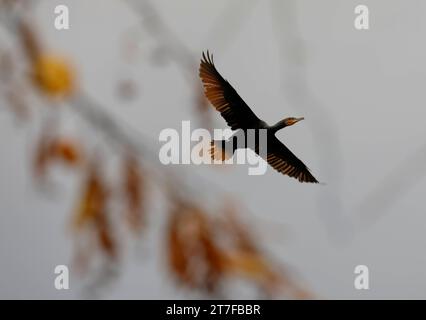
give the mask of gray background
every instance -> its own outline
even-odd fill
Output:
[[[278,1],[171,1],[158,0],[154,4],[161,17],[194,57],[193,77],[197,77],[197,61],[203,49],[209,49],[214,53],[217,67],[258,115],[270,124],[288,116],[304,116],[306,120],[279,133],[279,138],[310,167],[315,176],[327,184],[318,186],[300,184],[269,169],[264,176],[248,176],[244,165],[218,170],[207,167],[173,168],[177,172],[184,170],[196,171],[207,179],[200,188],[212,197],[219,193],[211,181],[243,203],[250,211],[243,219],[253,226],[268,251],[284,263],[288,263],[307,287],[320,298],[426,298],[426,275],[424,191],[426,187],[424,85],[426,78],[425,56],[426,5],[424,1],[381,0],[371,1]],[[192,120],[193,127],[199,126],[193,112],[193,87],[186,79],[177,65],[161,57],[158,40],[138,25],[142,17],[117,0],[60,1],[41,1],[33,15],[48,48],[65,53],[73,59],[79,73],[81,88],[121,119],[137,129],[158,148],[158,134],[165,127],[180,129],[181,120]],[[80,277],[72,272],[69,291],[56,291],[53,285],[55,265],[70,263],[72,252],[72,236],[69,231],[70,214],[78,193],[78,180],[71,174],[59,174],[59,190],[49,197],[35,189],[30,172],[30,161],[37,125],[18,128],[9,113],[0,114],[0,144],[2,149],[0,167],[0,298],[84,298]],[[192,298],[198,296],[175,285],[165,266],[161,233],[162,219],[157,217],[139,246],[128,248],[117,279],[101,294],[102,298]],[[129,78],[135,81],[139,94],[135,100],[124,103],[116,97],[117,81]],[[66,3],[70,9],[71,30],[57,31],[53,26],[54,6]],[[354,27],[354,7],[364,3],[370,8],[370,31],[357,31]],[[354,290],[354,267],[363,263],[370,268],[370,291]],[[137,54],[131,64],[123,61],[123,36],[138,38]],[[72,132],[76,127],[81,133],[86,129],[71,113],[65,121]],[[225,127],[224,121],[214,112],[215,127]],[[234,298],[245,297],[240,292]]]

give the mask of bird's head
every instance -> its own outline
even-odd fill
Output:
[[[285,118],[283,121],[284,127],[293,125],[298,122],[305,119],[304,118],[304,117],[297,118],[293,117],[288,117],[290,118]]]
[[[300,121],[305,119],[302,117],[298,118],[292,117],[288,117],[290,118],[286,118],[280,121],[273,126],[272,127],[273,131],[276,132],[281,129],[286,127],[291,126]]]

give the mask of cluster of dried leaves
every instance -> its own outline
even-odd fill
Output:
[[[168,240],[167,244],[168,260],[171,268],[177,279],[183,284],[191,288],[199,289],[214,294],[220,294],[228,280],[237,277],[250,281],[259,289],[264,296],[269,297],[284,295],[295,298],[309,298],[309,293],[297,285],[287,276],[282,267],[277,264],[262,251],[253,235],[238,219],[233,206],[227,205],[219,217],[214,217],[201,208],[190,203],[175,199],[171,208],[168,229]]]
[[[72,228],[78,238],[84,233],[90,237],[83,237],[92,242],[89,246],[76,246],[79,251],[75,252],[78,270],[87,270],[90,258],[96,256],[92,249],[97,249],[110,260],[117,260],[119,247],[115,225],[112,220],[112,214],[111,209],[113,201],[120,201],[124,210],[121,221],[125,223],[132,232],[139,234],[144,226],[145,220],[145,196],[146,184],[144,171],[137,158],[130,154],[123,155],[121,161],[120,178],[116,186],[110,184],[104,176],[102,168],[103,160],[96,155],[90,155],[85,149],[81,140],[68,136],[50,136],[50,131],[45,130],[41,135],[35,151],[33,163],[34,174],[39,182],[45,182],[49,175],[49,168],[58,164],[73,169],[77,173],[83,176],[81,190],[76,203],[73,215]],[[93,247],[93,243],[98,244]]]
[[[145,222],[145,188],[144,173],[139,161],[129,149],[122,155],[119,186],[113,186],[107,182],[102,167],[105,161],[94,152],[90,153],[84,145],[84,141],[68,134],[57,134],[58,121],[54,120],[43,124],[43,128],[34,149],[33,164],[33,173],[39,183],[44,183],[48,181],[50,168],[61,165],[70,169],[83,177],[82,187],[73,213],[72,228],[77,240],[83,239],[89,243],[77,242],[76,249],[76,259],[78,270],[87,270],[97,251],[107,258],[106,262],[116,261],[119,257],[119,243],[111,209],[113,202],[118,199],[121,203],[124,210],[121,221],[125,222],[129,229],[136,234],[141,232]],[[17,16],[14,28],[26,61],[21,64],[26,66],[21,69],[17,68],[16,61],[10,58],[10,52],[0,54],[0,65],[2,77],[2,87],[7,88],[1,92],[16,114],[20,116],[27,114],[29,109],[26,103],[20,104],[20,94],[16,89],[16,83],[23,83],[32,87],[40,97],[49,99],[48,104],[55,104],[58,108],[50,108],[48,112],[54,113],[60,110],[61,103],[71,96],[76,94],[74,69],[69,62],[61,57],[47,53],[36,34],[33,27],[21,17]],[[15,2],[4,2],[5,8],[12,8]]]
[[[123,160],[123,165],[122,180],[117,188],[113,188],[107,184],[101,173],[99,166],[100,161],[94,161],[88,165],[86,176],[82,190],[75,211],[73,225],[75,231],[79,232],[83,231],[90,232],[95,240],[100,251],[105,254],[107,258],[114,260],[118,259],[119,247],[116,225],[112,220],[111,203],[114,199],[112,190],[124,196],[118,199],[124,202],[125,211],[121,221],[125,221],[130,230],[136,234],[140,233],[144,225],[145,217],[145,202],[144,198],[145,182],[141,175],[142,170],[137,161],[131,156],[126,156]],[[77,260],[81,263],[87,264],[87,261]],[[84,255],[76,255],[81,257]]]
[[[305,298],[309,295],[296,285],[278,264],[265,254],[251,232],[238,219],[232,206],[224,206],[223,214],[214,216],[196,202],[190,195],[184,199],[167,191],[163,193],[170,206],[167,217],[166,242],[167,261],[170,270],[179,283],[189,288],[200,290],[209,294],[219,294],[229,278],[245,278],[270,298],[283,293],[295,298]],[[72,226],[75,236],[80,243],[77,247],[76,260],[80,269],[87,269],[97,252],[109,262],[119,261],[121,244],[118,230],[123,223],[135,234],[139,234],[147,228],[148,185],[156,182],[157,177],[141,166],[141,157],[133,150],[124,149],[120,157],[119,181],[113,184],[106,179],[103,164],[103,159],[85,149],[83,140],[67,135],[54,134],[52,129],[46,126],[35,149],[33,166],[35,176],[42,181],[48,178],[50,168],[59,164],[69,168],[83,177],[81,190],[73,213]],[[74,71],[70,64],[63,59],[54,55],[46,54],[30,26],[22,21],[17,21],[17,34],[28,61],[30,82],[44,98],[59,97],[63,99],[76,94]],[[201,114],[206,112],[206,101],[201,95],[198,103]],[[114,206],[118,201],[125,212]]]

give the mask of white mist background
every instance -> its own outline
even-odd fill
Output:
[[[425,115],[426,46],[424,42],[426,2],[413,0],[371,1],[237,1],[173,1],[160,0],[153,2],[162,18],[197,59],[206,48],[214,53],[217,68],[231,83],[259,117],[271,124],[287,116],[304,116],[306,120],[279,133],[279,138],[312,169],[312,173],[326,185],[312,186],[298,183],[271,170],[262,176],[247,176],[247,165],[219,170],[202,167],[190,168],[226,190],[250,209],[250,214],[240,217],[255,229],[266,249],[280,261],[290,265],[307,287],[320,298],[426,298],[425,211],[424,207],[425,173],[410,162],[411,172],[404,167],[406,159],[423,148],[426,136]],[[109,0],[71,1],[42,0],[34,14],[40,31],[48,47],[71,57],[78,69],[81,85],[87,93],[138,130],[157,147],[159,132],[166,127],[180,130],[181,120],[192,120],[194,127],[198,126],[193,110],[193,86],[189,85],[179,68],[172,63],[152,63],[157,41],[145,31],[138,32],[139,16],[119,1]],[[65,299],[83,297],[79,278],[71,270],[70,291],[54,289],[55,265],[71,263],[72,237],[69,226],[79,184],[70,174],[53,197],[46,196],[36,188],[31,176],[30,161],[38,128],[17,126],[9,112],[1,112],[0,117],[0,143],[2,150],[0,171],[0,298],[42,298]],[[189,298],[198,296],[175,285],[166,267],[161,218],[154,217],[141,249],[127,249],[117,280],[103,291],[102,298],[160,299]],[[139,55],[133,66],[123,62],[123,34],[140,37]],[[139,92],[137,99],[124,103],[116,97],[117,82],[129,77],[137,83]],[[365,204],[365,199],[378,188],[386,190],[389,175],[399,176],[404,174],[404,187]],[[368,265],[370,272],[370,291],[359,291],[354,288],[354,269],[357,264]],[[359,31],[354,28],[354,8],[361,3],[370,8],[370,31]],[[70,9],[70,30],[58,31],[54,28],[54,7],[65,3]],[[305,92],[291,93],[291,79],[303,73],[309,93],[325,112],[319,112],[315,105],[304,106],[309,100]],[[218,128],[226,126],[217,112],[213,117]],[[303,56],[293,45],[303,49]]]

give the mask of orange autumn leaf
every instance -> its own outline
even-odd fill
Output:
[[[116,243],[111,231],[110,226],[105,222],[107,221],[101,222],[98,220],[97,230],[98,234],[99,243],[102,250],[111,257],[115,259],[117,252],[117,248]]]
[[[168,256],[168,260],[171,270],[181,281],[189,286],[193,286],[195,281],[190,273],[188,268],[189,262],[189,258],[188,253],[185,247],[184,240],[181,235],[180,226],[180,215],[182,214],[180,210],[184,209],[181,204],[177,204],[169,218],[168,229],[167,233],[168,237],[167,241],[168,251],[167,249]]]
[[[237,213],[232,203],[227,203],[225,207],[225,220],[220,225],[222,229],[232,241],[231,248],[227,250],[226,263],[225,270],[228,275],[243,277],[257,285],[262,291],[270,296],[275,296],[279,293],[285,293],[294,298],[300,298],[305,299],[310,297],[309,293],[295,284],[292,280],[286,273],[284,268],[273,261],[262,252],[250,230],[237,219]]]
[[[95,164],[92,164],[89,171],[76,213],[74,223],[74,227],[78,230],[82,229],[83,226],[89,226],[96,234],[100,248],[104,252],[111,257],[116,257],[117,249],[115,238],[113,236],[111,226],[108,215],[107,203],[109,199],[109,192]]]
[[[60,162],[69,166],[74,167],[82,163],[84,158],[82,148],[78,142],[72,138],[62,137],[53,138],[49,136],[48,129],[50,128],[45,128],[44,133],[42,133],[37,146],[34,158],[34,171],[36,176],[39,177],[44,176],[49,165],[55,162]]]
[[[264,256],[258,253],[240,252],[236,251],[228,255],[228,264],[226,269],[228,274],[238,276],[244,277],[253,282],[268,295],[273,296],[280,292],[287,293],[291,296],[297,298],[306,298],[309,296],[307,292],[296,286],[284,272],[277,267],[268,259]]]
[[[205,286],[207,290],[213,292],[224,274],[226,258],[225,254],[219,247],[215,242],[211,234],[206,230],[200,234],[200,243],[203,249],[205,258],[206,265]]]
[[[227,250],[226,269],[227,273],[228,273],[245,277],[261,286],[274,287],[278,285],[282,279],[280,273],[277,272],[270,261],[263,255],[254,238],[246,226],[241,223],[237,218],[237,213],[234,205],[228,202],[225,207],[225,221],[223,224],[224,229],[232,241],[231,249]]]
[[[62,161],[66,164],[73,166],[77,165],[82,162],[83,158],[83,153],[82,148],[79,143],[75,140],[70,138],[63,137],[61,138],[57,138],[52,141],[49,146],[49,151],[50,155],[53,159],[57,159]]]
[[[106,203],[108,195],[108,192],[102,181],[102,180],[98,171],[93,164],[89,170],[89,172],[81,197],[79,201],[78,207],[75,218],[74,225],[76,228],[80,228],[89,222],[94,222],[102,216],[106,210]]]
[[[173,272],[184,284],[211,292],[215,290],[222,278],[224,265],[225,254],[217,244],[214,236],[214,232],[211,230],[212,224],[203,210],[189,203],[181,202],[176,205],[170,217],[168,235],[168,243],[169,263]]]
[[[54,97],[64,97],[69,95],[74,91],[75,83],[75,77],[74,70],[70,63],[63,58],[57,55],[46,54],[42,50],[40,42],[32,28],[29,24],[23,21],[19,22],[18,29],[21,43],[25,53],[29,59],[32,69],[31,75],[34,84],[40,91],[49,96]]]
[[[279,274],[274,271],[271,267],[269,263],[266,259],[260,255],[246,252],[243,251],[239,252],[237,251],[227,255],[227,272],[239,274],[247,277],[255,281],[264,282],[277,283],[280,279]]]

